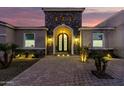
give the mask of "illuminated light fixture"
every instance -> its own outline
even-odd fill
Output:
[[[74,41],[75,39],[75,44],[78,44],[79,40],[79,38],[75,38]]]
[[[48,42],[52,42],[52,38],[48,38]]]
[[[25,55],[23,54],[17,59],[24,59],[25,57]]]
[[[61,56],[59,54],[56,56]]]
[[[48,45],[51,46],[52,44],[53,39],[50,37],[48,39]]]
[[[33,54],[29,54],[28,58],[32,58],[36,56]]]
[[[108,52],[107,57],[112,58],[112,57]]]
[[[102,58],[106,61],[111,61],[112,60],[112,56],[108,53],[107,55]]]
[[[64,54],[61,56],[66,56]]]
[[[18,58],[20,57],[20,54],[19,54],[15,57]]]
[[[81,62],[86,62],[87,60],[87,54],[81,54],[80,59],[81,57]]]
[[[68,53],[67,56],[70,56]]]

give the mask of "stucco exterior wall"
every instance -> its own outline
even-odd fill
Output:
[[[0,43],[5,43],[6,41],[6,36],[7,38],[6,33],[6,28],[5,30],[6,27],[2,25],[0,25]]]
[[[115,49],[115,54],[119,56],[124,58],[124,45],[123,40],[124,42],[124,35],[123,37],[124,33],[124,11],[121,11],[117,13],[108,19],[101,23],[96,26],[97,27],[116,27],[115,31],[109,32],[108,37],[108,43],[109,47],[111,47]]]
[[[86,46],[90,44],[92,44],[92,35],[91,31],[81,31],[81,33],[82,37],[81,35],[82,41],[81,42],[82,46]]]
[[[124,36],[124,27],[122,24],[120,27],[119,25],[116,29],[116,31],[113,31],[113,32],[109,34],[109,40],[108,38],[109,42],[109,47],[113,47],[115,50],[115,54],[121,57],[124,57],[124,42],[123,44],[124,39],[123,34]]]
[[[45,48],[45,43],[46,39],[45,41],[46,37],[45,39],[46,35],[46,30],[39,30],[33,29],[35,30],[31,29],[18,29],[17,31],[16,29],[15,36],[15,40],[16,44],[20,46],[20,47],[24,47],[24,33],[35,33],[35,48]]]
[[[6,28],[8,27],[1,25],[0,26],[0,34],[6,34]]]
[[[88,30],[90,31],[81,31],[81,42],[82,46],[88,46],[90,44],[92,48],[93,44],[92,46],[93,40],[92,33],[95,32],[100,32],[104,33],[104,44],[103,48],[112,48],[112,46],[110,46],[109,41],[112,41],[110,40],[109,39],[109,35],[108,37],[109,31],[104,31],[96,30],[98,31],[92,30]],[[110,32],[111,34],[111,31]]]
[[[6,30],[7,37],[6,40],[7,43],[15,43],[15,33],[14,29],[10,28],[7,27]]]
[[[0,25],[0,43],[14,43],[15,38],[13,37],[15,36],[14,33],[15,33],[14,30],[14,29],[4,25]]]

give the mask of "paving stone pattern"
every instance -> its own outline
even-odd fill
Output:
[[[124,59],[114,59],[108,63],[107,73],[113,77],[115,78],[113,79],[99,79],[92,75],[91,70],[95,70],[94,61],[91,59],[87,61],[89,62],[85,63],[80,62],[80,60],[79,56],[60,57],[54,56],[46,56],[46,57],[41,59],[40,61],[36,63],[28,69],[23,72],[12,80],[7,83],[6,85],[13,86],[123,86],[124,84]]]

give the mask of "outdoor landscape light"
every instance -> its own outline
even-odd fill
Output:
[[[67,56],[70,56],[68,53]]]
[[[108,53],[107,55],[102,58],[106,61],[111,61],[112,60],[112,56]]]
[[[64,54],[61,56],[66,56]]]
[[[76,45],[79,41],[79,38],[75,38],[75,43]]]
[[[33,54],[29,54],[28,58],[32,58],[36,56]]]
[[[87,56],[89,55],[85,54],[81,54],[80,59],[81,57],[81,62],[86,62],[87,60]]]

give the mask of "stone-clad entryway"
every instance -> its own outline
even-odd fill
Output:
[[[79,56],[60,57],[53,56],[46,56],[46,57],[42,59],[31,67],[25,71],[23,72],[5,85],[124,85],[124,60],[115,60],[111,62],[109,62],[107,72],[108,73],[112,76],[115,78],[113,79],[98,79],[94,76],[91,74],[91,70],[95,69],[94,65],[93,60],[89,60],[89,62],[87,63],[81,63],[79,59]]]

